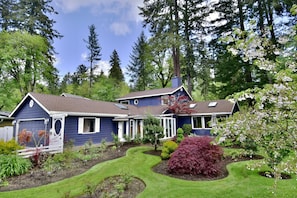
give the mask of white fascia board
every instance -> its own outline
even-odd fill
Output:
[[[196,113],[192,114],[194,113],[190,114],[178,114],[178,116],[200,116],[215,115],[231,115],[231,112],[214,112],[212,113]]]
[[[24,102],[28,97],[31,97],[32,101],[33,99],[35,103],[36,102],[45,112],[49,114],[48,108],[47,110],[36,98],[34,98],[29,92],[21,101],[17,106],[12,112],[9,116],[9,117],[13,117],[12,116],[19,108]]]
[[[111,114],[101,113],[97,113],[81,112],[62,112],[56,111],[52,111],[51,110],[50,115],[61,114],[67,114],[67,116],[88,116],[105,117],[124,117],[129,115],[127,114]]]

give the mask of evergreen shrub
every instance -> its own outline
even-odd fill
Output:
[[[162,159],[164,160],[169,159],[172,153],[177,149],[178,145],[177,143],[171,140],[164,142],[163,145],[161,156]]]
[[[184,132],[182,128],[178,128],[177,131],[176,142],[179,143],[184,139]]]
[[[220,172],[221,167],[220,167],[219,163],[223,156],[223,152],[222,148],[216,145],[211,145],[212,138],[206,136],[204,137],[187,137],[182,141],[177,149],[171,156],[168,163],[168,169],[169,173],[178,174],[184,174],[201,175],[209,177],[213,177],[217,176]]]
[[[184,135],[188,136],[189,135],[192,133],[192,125],[190,124],[183,124],[182,128],[184,132]]]

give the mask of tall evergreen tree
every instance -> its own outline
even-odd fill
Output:
[[[179,29],[180,31],[179,23],[178,0],[158,0],[156,1],[144,0],[144,6],[140,8],[141,12],[140,13],[144,18],[144,26],[150,26],[150,31],[153,35],[153,37],[160,37],[164,41],[164,45],[167,45],[171,50],[172,57],[174,68],[174,75],[180,78],[180,44]]]
[[[16,0],[0,0],[0,30],[8,31],[12,26],[15,13],[15,10]]]
[[[112,53],[112,55],[110,57],[110,62],[109,60],[111,67],[111,69],[109,71],[109,78],[113,79],[118,83],[124,81],[124,76],[121,69],[120,64],[120,60],[118,54],[116,50],[115,49]]]
[[[130,78],[130,82],[134,83],[133,84],[133,89],[139,91],[144,90],[148,87],[151,80],[152,69],[148,59],[148,47],[147,40],[144,34],[144,32],[141,32],[141,33],[133,47],[132,54],[130,54],[130,63],[127,67],[127,74],[128,74]]]
[[[49,18],[49,15],[58,14],[51,5],[53,0],[18,0],[15,5],[15,18],[13,18],[14,22],[12,28],[16,28],[16,29],[29,32],[31,34],[36,34],[41,36],[47,39],[50,51],[50,57],[54,52],[53,43],[55,38],[60,38],[63,36],[57,31],[53,27],[56,22],[52,19]]]
[[[89,51],[88,57],[87,58],[90,63],[90,70],[89,81],[89,85],[90,89],[91,89],[93,81],[93,75],[94,63],[101,60],[101,48],[99,44],[98,35],[96,32],[96,29],[94,24],[93,23],[90,27],[89,25],[89,33],[88,40],[84,40],[87,44],[87,48]]]

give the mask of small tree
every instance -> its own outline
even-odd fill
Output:
[[[154,117],[150,115],[145,119],[144,120],[144,126],[145,138],[148,139],[151,144],[154,145],[154,149],[157,150],[157,147],[159,143],[159,139],[164,137],[163,131],[163,127],[160,125],[160,121],[159,119]]]

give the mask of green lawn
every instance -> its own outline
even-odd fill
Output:
[[[147,188],[137,197],[153,197],[168,198],[172,197],[176,198],[181,197],[212,197],[210,198],[219,197],[257,197],[261,198],[268,197],[297,197],[297,185],[296,176],[292,179],[288,180],[279,181],[276,190],[272,194],[274,180],[259,176],[256,171],[250,171],[245,168],[246,164],[251,162],[239,162],[228,165],[229,176],[221,180],[209,181],[186,181],[161,175],[153,172],[150,168],[160,161],[160,157],[143,154],[143,152],[153,147],[136,147],[128,150],[127,155],[124,157],[98,164],[83,174],[51,184],[34,188],[0,193],[0,198],[12,198],[16,197],[29,198],[36,197],[40,198],[45,197],[57,198],[66,197],[74,197],[84,192],[88,183],[93,185],[98,183],[107,177],[124,173],[128,173],[141,179],[145,182]]]

